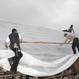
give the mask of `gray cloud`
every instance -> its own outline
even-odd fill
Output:
[[[79,24],[78,24],[79,19],[78,16],[79,18],[79,13],[78,9],[79,5],[79,0],[0,0],[0,20],[3,21],[8,21],[12,22],[17,23],[28,25],[37,26],[44,27],[48,28],[61,30],[63,29],[70,28],[68,27],[72,24],[74,25],[74,29],[78,32],[79,30],[77,29],[75,28],[77,28]]]

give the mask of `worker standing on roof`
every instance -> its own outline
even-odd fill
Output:
[[[66,32],[64,35],[65,38],[66,36],[66,40],[62,43],[59,45],[61,46],[67,43],[68,44],[72,41],[73,41],[72,44],[72,49],[74,54],[76,54],[76,46],[79,52],[79,40],[76,36],[70,35],[69,36]],[[69,41],[68,42],[68,40],[69,40]]]
[[[8,48],[7,44],[10,42],[10,46],[9,46],[11,50],[15,53],[15,56],[11,58],[8,59],[13,61],[13,65],[12,62],[10,62],[11,66],[11,70],[10,68],[11,73],[15,74],[17,72],[17,68],[19,61],[23,55],[22,55],[21,51],[20,44],[22,41],[21,36],[17,31],[16,29],[12,29],[12,33],[8,36],[5,42],[5,47]]]

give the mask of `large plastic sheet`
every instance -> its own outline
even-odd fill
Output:
[[[71,49],[71,44],[66,44],[62,46],[59,46],[59,44],[52,44],[36,43],[22,43],[21,46],[21,51],[22,49],[23,56],[20,61],[18,67],[18,71],[25,74],[33,76],[40,76],[38,77],[45,76],[49,76],[57,74],[68,68],[76,61],[79,56],[79,54],[77,50],[77,54],[73,54],[72,47]],[[13,55],[14,57],[14,52],[13,52],[9,49],[5,49],[4,44],[5,38],[6,40],[7,35],[9,35],[12,28],[17,28],[17,30],[21,33],[23,40],[28,41],[50,42],[63,42],[65,40],[64,35],[63,37],[64,32],[62,32],[54,30],[43,28],[31,26],[20,25],[16,24],[6,23],[0,23],[1,26],[0,29],[1,30],[0,33],[3,33],[4,35],[5,36],[1,35],[0,40],[1,38],[0,47],[1,45],[0,50],[0,66],[4,68],[6,70],[10,70],[10,64],[9,66],[8,58],[12,57]],[[75,34],[73,35],[77,36],[79,35]],[[70,33],[69,33],[67,34],[72,34]],[[6,25],[6,29],[5,27]],[[4,31],[6,32],[3,32]]]
[[[76,55],[72,54],[66,55],[62,56],[62,57],[58,55],[59,60],[58,58],[57,60],[54,55],[54,57],[53,56],[51,56],[56,59],[54,61],[51,60],[51,62],[41,60],[36,58],[31,55],[27,54],[26,52],[22,52],[23,54],[22,60],[21,58],[19,65],[18,66],[18,71],[20,71],[22,73],[27,74],[33,76],[49,76],[57,74],[61,72],[69,67],[76,61],[79,56],[79,54],[74,54]],[[8,60],[6,60],[12,56],[14,56],[14,53],[10,50],[0,50],[1,55],[0,56],[0,66],[4,68],[4,69],[9,71],[10,70],[10,66]]]

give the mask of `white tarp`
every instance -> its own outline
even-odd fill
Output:
[[[27,54],[26,52],[22,52],[23,54],[22,60],[21,58],[18,68],[18,72],[19,71],[22,73],[27,74],[33,76],[48,76],[60,73],[61,72],[69,67],[76,61],[79,56],[79,54],[74,54],[76,55],[72,54],[66,55],[62,56],[62,57],[58,55],[59,57],[59,59],[56,59],[54,61],[48,62],[41,60],[40,60],[36,58],[31,55]],[[0,55],[1,53],[0,58],[0,66],[4,68],[6,70],[10,70],[10,66],[7,59],[8,58],[15,55],[14,54],[11,50],[0,50]],[[55,58],[55,56],[53,57]]]
[[[79,54],[77,50],[77,54],[73,54],[72,47],[71,49],[71,44],[67,45],[60,46],[57,44],[51,44],[35,43],[22,43],[21,45],[23,56],[20,61],[18,67],[18,71],[20,71],[22,73],[33,76],[49,76],[57,74],[61,72],[69,67],[76,61],[79,56]],[[51,42],[63,42],[65,39],[63,35],[64,33],[59,31],[47,29],[45,28],[36,27],[32,26],[28,26],[15,24],[7,23],[0,23],[0,35],[1,33],[0,40],[1,38],[0,44],[1,48],[0,46],[0,66],[4,68],[6,70],[10,70],[10,66],[7,59],[15,54],[10,50],[8,49],[4,49],[4,42],[7,36],[8,35],[9,35],[12,28],[17,28],[17,30],[21,33],[23,40],[30,41],[34,41]],[[79,35],[74,34],[77,36]],[[3,35],[1,34],[2,32],[3,34]]]

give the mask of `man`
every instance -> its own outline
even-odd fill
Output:
[[[64,32],[68,32],[72,33],[72,30],[74,34],[75,32],[73,28],[73,25],[71,25],[68,30],[63,30]]]
[[[69,35],[65,33],[64,36],[65,38],[66,36],[66,40],[62,43],[59,45],[61,46],[65,44],[69,44],[72,40],[73,41],[72,44],[72,49],[74,54],[76,54],[76,49],[75,49],[77,46],[79,52],[79,39],[76,37],[72,35]]]
[[[73,28],[73,25],[71,25],[69,29],[66,31],[71,33],[73,31],[74,34],[75,32]]]
[[[13,65],[11,62],[11,67],[10,71],[14,74],[17,72],[17,68],[20,58],[23,56],[21,52],[20,45],[20,44],[22,41],[21,35],[19,33],[18,34],[16,29],[12,29],[12,33],[8,36],[5,42],[5,47],[8,48],[7,44],[10,42],[10,46],[9,46],[11,50],[15,53],[15,56],[11,58],[8,59],[13,61]]]

